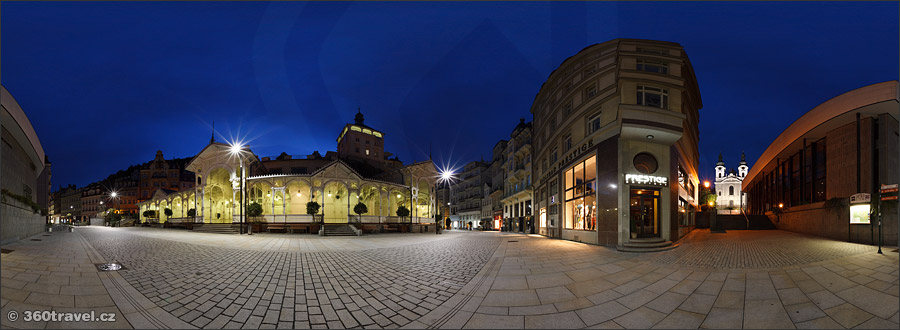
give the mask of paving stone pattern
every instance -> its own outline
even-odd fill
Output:
[[[695,230],[680,241],[682,247],[653,255],[650,259],[656,262],[689,266],[738,269],[749,268],[769,268],[803,264],[878,251],[876,247],[862,244],[849,244],[783,231],[763,231],[735,230],[722,234],[712,234],[707,230]]]
[[[125,279],[149,299],[185,322],[204,328],[355,328],[395,328],[404,326],[440,305],[454,294],[480,270],[500,242],[500,237],[464,236],[421,244],[357,251],[313,252],[271,252],[206,246],[149,238],[123,231],[84,230],[80,231],[105,258],[122,263],[127,269],[120,272]]]
[[[104,310],[126,314],[115,324],[1,322],[4,328],[106,327],[113,328],[183,327],[220,328],[721,328],[897,328],[900,323],[900,272],[896,247],[887,248],[884,255],[875,254],[876,247],[811,237],[782,231],[730,231],[725,234],[712,234],[707,230],[695,230],[676,249],[659,253],[623,253],[611,248],[520,234],[451,231],[444,235],[396,234],[355,237],[350,241],[303,235],[213,235],[161,229],[98,228],[40,235],[2,247],[16,250],[2,256],[2,311],[31,309]],[[97,260],[122,262],[126,270],[98,274],[93,265]]]

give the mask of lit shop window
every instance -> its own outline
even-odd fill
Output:
[[[565,172],[565,215],[566,219],[565,223],[567,229],[585,230],[595,230],[596,226],[595,194],[596,172],[596,156],[592,156],[584,161],[576,164]]]

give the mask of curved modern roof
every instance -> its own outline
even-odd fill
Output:
[[[857,111],[865,113],[889,113],[897,118],[898,114],[897,104],[900,100],[900,85],[896,80],[874,84],[850,91],[835,97],[813,108],[795,121],[776,138],[762,154],[749,171],[743,182],[743,189],[748,188],[753,181],[756,175],[769,165],[779,154],[800,139],[809,132],[843,115],[847,115],[840,122],[855,120],[855,116],[850,116]],[[873,107],[867,111],[861,111],[863,107],[883,104],[887,107]],[[890,103],[885,101],[895,101]]]
[[[0,104],[9,114],[17,126],[6,126],[14,130],[17,128],[21,130],[20,132],[13,131],[9,132],[17,139],[21,139],[24,137],[28,141],[18,141],[30,156],[37,167],[43,168],[46,159],[44,150],[32,125],[29,119],[15,99],[4,86],[0,86]],[[31,147],[29,151],[28,145]],[[11,123],[6,125],[12,125]]]

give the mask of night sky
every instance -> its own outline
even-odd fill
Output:
[[[711,179],[717,155],[722,152],[729,167],[736,167],[743,149],[751,165],[782,130],[813,107],[844,92],[875,83],[898,79],[898,2],[724,2],[720,3],[654,2],[390,3],[145,2],[141,3],[3,2],[0,8],[2,63],[2,82],[27,113],[53,165],[53,186],[73,183],[81,187],[131,165],[150,161],[158,149],[168,158],[193,156],[208,143],[214,121],[218,141],[246,137],[258,156],[299,155],[336,149],[336,137],[360,106],[368,124],[386,133],[386,148],[406,163],[427,159],[430,147],[436,162],[460,165],[489,155],[498,139],[507,139],[520,118],[532,119],[529,108],[542,83],[563,60],[589,45],[621,37],[680,42],[695,68],[704,107],[700,111],[701,179]]]

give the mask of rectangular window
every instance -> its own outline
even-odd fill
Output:
[[[590,65],[592,66],[588,66],[583,72],[583,78],[589,77],[590,76],[597,72],[597,66],[595,65]]]
[[[598,112],[589,117],[587,122],[588,134],[589,135],[598,131],[601,127],[601,112],[598,111]]]
[[[669,55],[667,50],[666,52],[666,50],[650,48],[636,47],[636,52],[638,52],[650,54]]]
[[[370,150],[368,149],[365,150],[366,155],[369,155],[370,154]]]
[[[571,149],[572,147],[572,138],[571,134],[569,134],[564,138],[563,149],[563,150],[567,151]]]
[[[595,207],[596,155],[576,164],[565,172],[565,224],[567,229],[584,230],[595,230],[596,226],[596,216]]]
[[[636,69],[641,71],[664,74],[668,74],[668,64],[664,62],[648,60],[638,59]]]
[[[550,158],[550,162],[551,164],[556,162],[558,159],[557,148],[555,147],[554,146],[552,150],[551,148]]]
[[[642,86],[637,86],[637,104],[652,107],[667,109],[668,107],[668,93],[667,89]]]
[[[826,197],[826,140],[824,138],[816,142],[815,141],[814,172],[814,202],[825,201]]]
[[[572,101],[570,101],[566,103],[563,108],[563,112],[564,116],[568,117],[571,113],[573,109],[573,106]]]
[[[590,84],[585,90],[585,100],[590,99],[597,95],[598,93],[597,85],[595,84]]]
[[[791,206],[801,205],[801,196],[802,184],[801,171],[800,152],[797,153],[792,156],[790,162],[791,171],[790,177],[791,183]]]
[[[813,198],[813,165],[812,161],[813,157],[813,151],[814,145],[810,144],[804,148],[803,153],[803,171],[802,175],[804,180],[803,187],[802,203],[806,204],[811,202]]]

